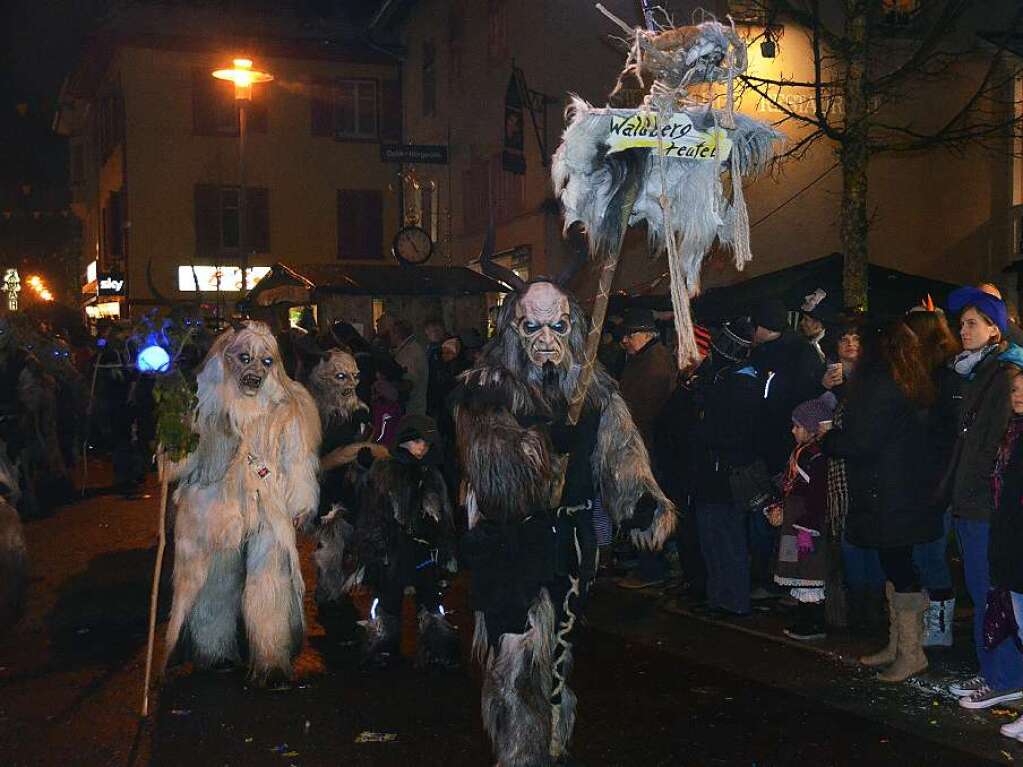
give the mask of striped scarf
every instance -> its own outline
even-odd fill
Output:
[[[844,533],[846,518],[849,506],[849,491],[846,461],[840,458],[829,458],[826,471],[827,487],[827,522],[832,535],[837,539],[841,539]],[[833,428],[842,428],[844,417],[844,402],[838,404],[833,417]]]

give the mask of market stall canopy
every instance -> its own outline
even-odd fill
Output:
[[[460,296],[507,292],[506,286],[467,267],[375,265],[313,264],[289,266],[278,262],[249,292],[247,299],[251,305],[266,306],[276,303],[306,304],[316,302],[321,295],[330,294],[373,296]]]
[[[843,255],[837,252],[827,256],[748,279],[733,285],[707,289],[693,301],[694,314],[699,323],[712,325],[748,313],[754,305],[765,299],[777,298],[793,311],[801,304],[805,296],[820,287],[830,296],[842,297]],[[938,306],[945,306],[948,294],[958,286],[950,283],[907,273],[870,263],[869,268],[868,304],[872,315],[879,317],[892,317],[900,315],[929,295]],[[639,306],[656,310],[671,311],[670,297],[665,294],[630,297],[613,296],[612,309],[620,313],[627,306]]]

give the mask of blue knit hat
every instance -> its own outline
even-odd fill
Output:
[[[973,307],[987,317],[1005,334],[1008,326],[1008,317],[1005,303],[1001,300],[978,288],[967,286],[956,289],[948,296],[948,307],[951,312],[958,313],[969,307]]]

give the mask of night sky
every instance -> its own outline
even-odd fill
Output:
[[[60,194],[66,184],[67,166],[65,140],[53,135],[51,129],[61,84],[87,37],[96,30],[110,7],[132,4],[131,0],[0,0],[0,28],[5,36],[0,54],[0,166],[0,200],[5,208],[13,203],[12,197],[27,184],[34,185],[33,204],[46,207],[53,193]],[[360,24],[369,19],[377,4],[375,0],[203,0],[177,0],[182,5],[221,6],[227,14],[236,9],[258,10],[261,6],[276,13],[289,9],[300,16],[321,17],[342,14]],[[173,0],[164,0],[164,4],[175,4]]]

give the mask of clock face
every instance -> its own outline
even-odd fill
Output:
[[[395,237],[393,244],[393,251],[396,257],[407,264],[423,264],[431,257],[434,245],[428,233],[420,227],[414,226],[407,226],[400,230]]]

